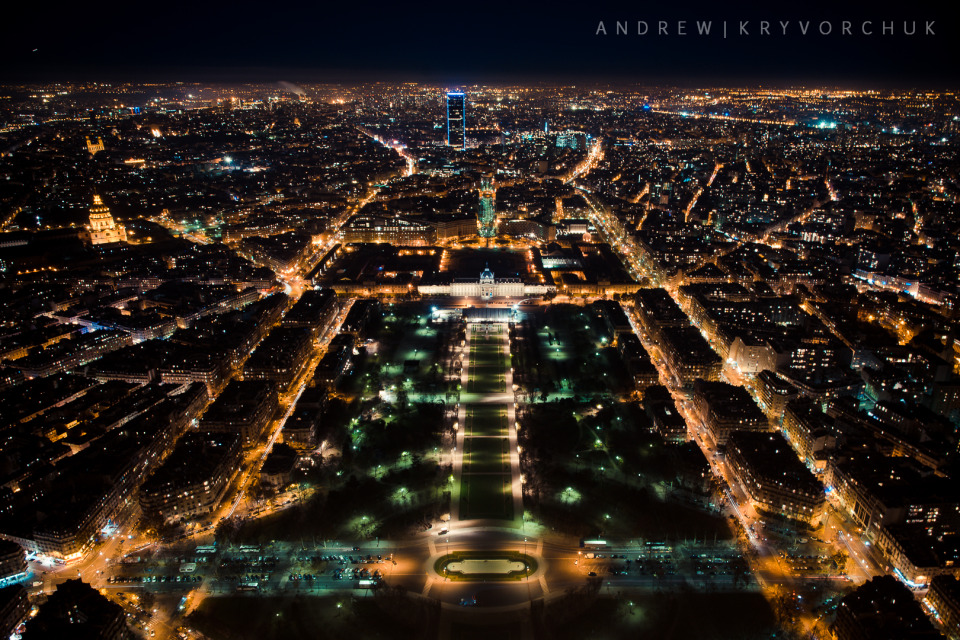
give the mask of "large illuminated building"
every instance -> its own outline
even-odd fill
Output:
[[[492,271],[487,267],[481,274],[479,279],[456,279],[451,286],[451,295],[481,297],[485,299],[496,297],[523,297],[526,293],[526,287],[519,278],[496,279]]]
[[[387,243],[398,245],[426,246],[435,243],[437,236],[437,231],[434,225],[416,220],[400,217],[391,217],[363,214],[351,217],[344,225],[342,229],[344,243]]]
[[[543,296],[550,292],[555,291],[555,287],[551,285],[531,283],[525,283],[519,278],[496,278],[490,268],[486,267],[478,278],[455,278],[450,284],[435,284],[419,285],[418,290],[422,295],[431,296],[439,296],[448,295],[458,297],[475,297],[487,300],[502,297],[527,298]]]
[[[95,142],[90,136],[86,136],[86,145],[88,152],[92,155],[96,155],[96,153],[103,151],[105,147],[103,141],[101,137],[97,137]]]
[[[94,245],[109,244],[127,241],[126,229],[115,222],[108,207],[104,205],[99,195],[94,195],[93,205],[90,209],[89,222],[87,229],[91,243]]]
[[[465,149],[465,94],[461,92],[452,92],[447,94],[447,145],[462,149]]]

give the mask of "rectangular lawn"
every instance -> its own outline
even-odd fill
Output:
[[[466,436],[493,436],[506,435],[506,405],[473,405],[467,408],[466,431]]]
[[[513,498],[511,488],[511,476],[507,474],[464,475],[462,477],[462,486],[460,516],[460,520],[481,519],[498,519],[513,520]]]
[[[510,471],[510,462],[507,450],[508,442],[507,438],[467,438],[465,442],[463,474],[482,473],[502,473]]]

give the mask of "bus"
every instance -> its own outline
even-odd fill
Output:
[[[583,548],[596,549],[598,550],[606,548],[607,544],[606,540],[600,539],[582,539],[580,542],[580,547]]]

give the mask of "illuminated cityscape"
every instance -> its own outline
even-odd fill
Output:
[[[376,637],[462,637],[463,629],[517,628],[523,637],[574,637],[602,613],[616,638],[682,624],[682,637],[709,637],[676,607],[741,609],[722,637],[861,638],[876,622],[863,607],[879,598],[910,604],[885,610],[883,627],[956,636],[960,498],[954,477],[960,418],[956,145],[960,114],[955,93],[472,85],[465,148],[449,144],[451,93],[435,85],[178,85],[54,85],[11,87],[5,124],[2,268],[3,485],[0,521],[9,628],[25,638],[63,632],[62,606],[86,607],[104,637],[243,637],[241,609],[318,625],[323,616],[387,620]],[[304,598],[317,604],[310,614],[288,608]]]
[[[734,13],[710,3],[636,7],[620,14],[593,7],[446,4],[416,7],[360,5],[129,7],[88,17],[89,8],[10,7],[0,75],[0,638],[58,639],[264,640],[334,638],[445,640],[924,640],[960,638],[960,109],[951,24],[939,8],[889,7],[842,16],[829,6]]]

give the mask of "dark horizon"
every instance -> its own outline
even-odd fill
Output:
[[[387,74],[348,72],[339,73],[317,69],[252,67],[246,68],[165,69],[135,72],[131,71],[52,73],[25,77],[0,79],[0,86],[13,86],[56,83],[153,84],[173,84],[177,83],[206,85],[265,84],[286,82],[308,85],[340,85],[351,87],[375,84],[392,85],[406,83],[454,88],[477,86],[495,87],[522,84],[533,86],[577,86],[603,88],[752,89],[765,88],[782,90],[809,89],[892,92],[942,90],[960,90],[960,80],[885,80],[830,78],[813,76],[781,78],[753,78],[737,76],[720,79],[716,77],[662,76],[635,77],[615,76],[593,78],[538,74],[518,75],[497,74],[481,75],[425,74]]]
[[[92,12],[85,6],[46,11],[46,5],[14,6],[9,15],[10,32],[0,48],[6,62],[0,76],[2,82],[98,81],[111,82],[152,81],[226,82],[291,80],[339,82],[412,81],[453,85],[542,81],[548,82],[633,83],[684,86],[834,86],[856,89],[948,88],[957,86],[956,25],[945,6],[926,2],[897,5],[890,3],[846,3],[843,7],[821,1],[797,6],[769,6],[751,2],[721,9],[705,2],[649,6],[620,2],[597,8],[566,2],[520,7],[501,2],[472,5],[433,2],[414,9],[402,6],[372,7],[349,4],[318,6],[238,2],[229,6],[200,3],[166,5],[162,10],[145,5],[114,4]],[[697,35],[696,22],[713,21],[712,35]],[[882,21],[893,22],[894,35],[881,35]],[[916,22],[916,35],[905,35],[903,21]],[[649,23],[650,34],[637,35],[639,19]],[[667,21],[667,35],[655,35],[660,20]],[[629,34],[616,35],[616,22],[627,24]],[[741,20],[747,21],[747,35],[735,35]],[[844,20],[851,22],[851,35],[841,35]],[[759,33],[761,20],[768,21],[770,34]],[[826,22],[831,34],[821,36],[818,25]],[[933,35],[924,34],[926,21],[933,21]],[[679,35],[679,20],[686,20],[686,35]],[[725,20],[730,37],[724,38],[720,29]],[[787,34],[780,33],[779,21],[787,21]],[[608,35],[596,34],[602,20]],[[873,36],[857,30],[873,29]]]

